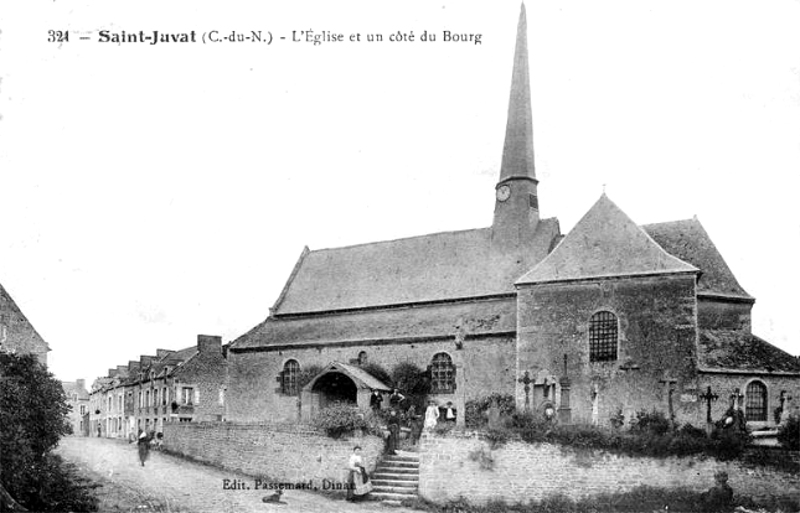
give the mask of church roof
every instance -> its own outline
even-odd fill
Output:
[[[442,233],[346,247],[305,252],[296,266],[273,310],[276,315],[362,308],[454,299],[514,292],[513,282],[528,269],[547,255],[559,233],[558,220],[546,219],[539,222],[533,240],[522,253],[500,252],[492,243],[492,228]]]
[[[295,345],[312,347],[327,346],[333,344],[359,344],[367,341],[375,343],[410,342],[454,337],[459,327],[468,336],[514,332],[516,328],[516,299],[512,297],[499,299],[432,304],[421,307],[408,307],[366,310],[330,315],[312,315],[277,317],[270,317],[231,343],[230,347],[233,352],[255,348],[272,346]]]
[[[699,367],[703,370],[727,370],[744,371],[749,370],[767,372],[800,372],[800,360],[749,332],[737,330],[701,330],[699,335]]]
[[[659,245],[672,255],[697,267],[702,271],[698,281],[698,293],[709,293],[747,298],[751,297],[740,285],[721,255],[700,223],[696,218],[641,226]]]
[[[528,273],[518,280],[517,284],[541,283],[618,276],[697,272],[697,268],[668,253],[651,238],[642,228],[637,225],[615,204],[604,193],[600,198],[552,252]]]

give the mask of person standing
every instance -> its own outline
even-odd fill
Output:
[[[149,455],[150,443],[150,439],[145,431],[140,431],[139,436],[137,442],[138,455],[140,460],[141,466],[145,467],[145,462]]]
[[[446,405],[445,416],[445,421],[448,425],[453,426],[456,424],[456,413],[453,407],[452,402],[448,401]]]
[[[361,454],[361,446],[355,446],[352,454],[349,460],[348,467],[349,471],[348,478],[347,496],[345,500],[352,501],[362,498],[368,493],[372,491],[373,487],[365,468]]]
[[[383,398],[381,394],[378,390],[373,390],[370,399],[370,408],[376,412],[380,410],[382,404]]]
[[[425,413],[424,424],[424,430],[431,430],[435,428],[438,422],[439,416],[439,409],[433,401],[430,401]]]
[[[395,455],[399,444],[400,426],[400,420],[396,410],[392,409],[389,417],[387,421],[387,427],[389,431],[389,435],[387,442],[386,453],[390,455]]]
[[[402,402],[406,399],[405,396],[401,394],[397,388],[395,388],[390,396],[389,401],[390,407],[396,410],[400,408],[402,404]]]

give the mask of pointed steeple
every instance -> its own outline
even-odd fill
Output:
[[[515,177],[535,179],[530,84],[527,43],[527,26],[525,5],[522,3],[518,26],[510,95],[505,139],[500,176],[500,182]]]
[[[533,238],[539,221],[539,206],[534,166],[533,137],[527,43],[527,27],[525,7],[523,3],[519,18],[506,131],[499,181],[496,185],[496,199],[493,226],[493,240],[497,246],[506,250],[525,247]]]

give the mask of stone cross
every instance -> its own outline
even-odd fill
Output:
[[[518,382],[524,384],[524,388],[523,388],[525,395],[525,410],[528,411],[530,410],[530,396],[529,398],[530,390],[530,384],[534,383],[534,380],[530,378],[529,372],[525,370],[523,377],[518,379]]]
[[[677,380],[669,377],[665,377],[664,379],[659,380],[659,383],[666,384],[668,388],[668,407],[670,423],[674,424],[674,418],[673,395],[675,391],[674,385],[677,384]]]
[[[712,402],[718,401],[718,395],[712,392],[711,386],[709,385],[706,392],[699,395],[699,399],[706,401],[707,405],[707,424],[712,424],[712,419],[711,408]]]
[[[731,401],[731,407],[733,410],[737,410],[741,409],[740,404],[740,400],[745,396],[741,393],[739,388],[735,388],[733,392],[730,397]]]

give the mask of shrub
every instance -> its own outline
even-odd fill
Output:
[[[301,370],[297,377],[297,389],[300,390],[306,385],[316,376],[324,369],[320,366],[316,365],[310,365],[310,366],[301,368]]]
[[[487,413],[493,402],[496,402],[500,410],[501,415],[512,416],[515,411],[515,401],[513,396],[509,394],[501,394],[495,393],[480,399],[468,401],[465,405],[465,420],[467,427],[476,428],[487,426]]]
[[[372,362],[368,362],[360,366],[360,368],[373,376],[386,385],[390,387],[394,386],[394,383],[386,369],[380,365],[376,363]]]
[[[24,507],[36,511],[95,511],[98,505],[87,484],[78,477],[72,468],[50,452],[56,445],[60,437],[72,431],[66,418],[69,410],[61,384],[31,355],[18,356],[11,354],[0,353],[0,432],[0,486]]]
[[[782,446],[790,450],[800,450],[800,415],[794,414],[789,417],[789,418],[785,425],[780,426],[777,438]]]
[[[370,427],[364,414],[356,407],[344,404],[338,404],[326,408],[317,413],[313,420],[313,424],[317,427],[325,431],[327,435],[333,438],[339,438],[357,430],[369,430]]]
[[[664,435],[672,428],[670,420],[666,418],[665,414],[660,411],[654,410],[650,412],[642,411],[636,412],[636,421],[633,425],[633,429],[642,432],[648,432],[655,435]]]
[[[391,378],[394,386],[403,392],[407,399],[406,407],[413,405],[417,412],[424,412],[426,405],[427,397],[430,392],[430,381],[428,372],[408,362],[404,362],[395,366],[392,370]]]

